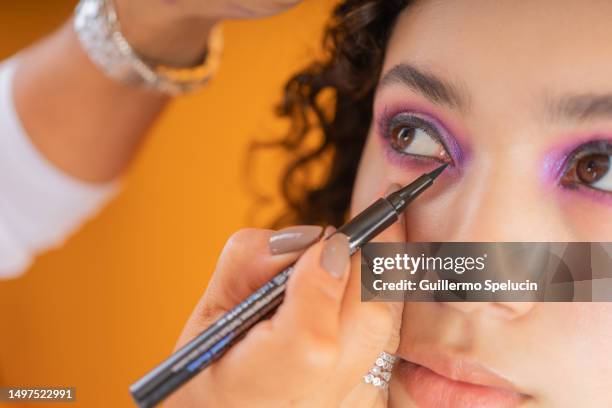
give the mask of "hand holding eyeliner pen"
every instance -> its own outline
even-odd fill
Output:
[[[153,407],[198,373],[218,359],[236,342],[243,336],[258,322],[269,316],[279,306],[283,299],[287,281],[293,270],[292,265],[275,276],[241,303],[225,314],[208,328],[131,386],[129,391],[140,408]],[[432,185],[434,180],[443,172],[447,165],[443,165],[431,172],[423,175],[408,185],[384,198],[381,198],[336,231],[347,235],[351,255],[357,250],[395,222],[410,202]]]

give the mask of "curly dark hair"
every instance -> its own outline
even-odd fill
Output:
[[[296,223],[328,225],[341,225],[345,220],[360,158],[371,121],[374,92],[381,69],[387,42],[399,12],[409,4],[410,0],[345,0],[336,6],[323,38],[324,58],[314,62],[290,78],[284,88],[283,99],[277,109],[278,116],[289,119],[291,125],[288,132],[282,140],[270,143],[256,142],[254,148],[276,146],[287,152],[292,158],[281,179],[281,188],[287,211],[273,223],[275,228]],[[324,166],[325,174],[315,182],[307,176],[313,169]],[[314,133],[318,133],[315,143],[307,140]]]

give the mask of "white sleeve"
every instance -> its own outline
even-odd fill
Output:
[[[64,173],[47,160],[35,147],[26,133],[15,110],[12,94],[13,75],[18,61],[14,58],[0,64],[0,279],[17,276],[28,268],[36,254],[50,248],[60,246],[68,235],[99,210],[118,188],[118,183],[92,184],[80,181]]]

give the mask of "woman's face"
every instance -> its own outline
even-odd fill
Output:
[[[374,118],[360,167],[352,203],[353,214],[367,206],[392,183],[404,184],[447,161],[453,164],[407,211],[405,235],[396,237],[396,241],[611,241],[612,233],[612,1],[521,1],[433,0],[418,3],[401,14],[391,36],[374,105]],[[518,402],[539,407],[612,406],[612,304],[546,303],[406,303],[404,310],[399,356],[403,359],[390,385],[392,406],[438,407],[513,406]]]

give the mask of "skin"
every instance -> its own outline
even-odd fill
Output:
[[[579,121],[548,116],[545,103],[565,93],[604,94],[612,91],[612,53],[606,39],[612,38],[612,28],[608,23],[612,4],[604,1],[583,2],[575,1],[495,2],[460,0],[451,2],[425,1],[401,14],[388,45],[382,76],[397,64],[408,63],[454,83],[469,102],[462,110],[439,105],[400,83],[380,88],[375,99],[375,115],[392,106],[418,106],[439,118],[469,153],[466,162],[442,176],[439,182],[408,209],[406,228],[392,241],[611,241],[612,227],[612,202],[609,195],[563,190],[543,172],[547,155],[562,146],[583,140],[591,135],[612,135],[612,117],[609,113]],[[571,303],[405,303],[399,355],[407,359],[416,349],[479,363],[511,381],[518,392],[528,395],[523,406],[546,407],[597,406],[611,406],[612,365],[606,357],[612,353],[612,304],[603,303],[581,304]],[[409,161],[403,165],[388,159],[384,144],[373,125],[363,156],[352,203],[353,215],[370,203],[384,183],[405,184],[437,164]],[[416,406],[396,375],[391,386],[391,406]]]

